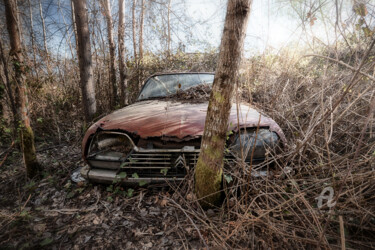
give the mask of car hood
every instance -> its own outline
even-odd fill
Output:
[[[120,130],[140,136],[141,138],[156,137],[172,137],[182,139],[189,139],[199,137],[203,135],[206,116],[208,106],[208,102],[200,103],[183,102],[162,100],[147,100],[138,102],[118,110],[104,117],[91,126],[86,133],[83,143],[83,147],[90,136],[98,130]],[[269,127],[270,131],[275,131],[284,142],[285,137],[282,131],[275,121],[270,118],[262,114],[260,118],[260,113],[246,104],[240,104],[238,111],[239,116],[237,120],[237,105],[233,104],[231,110],[229,120],[228,130],[238,131],[238,127],[258,127]],[[236,124],[239,120],[239,126]]]

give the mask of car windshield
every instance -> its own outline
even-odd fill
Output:
[[[214,78],[214,74],[203,74],[194,73],[190,74],[171,74],[154,76],[147,81],[140,94],[137,100],[142,100],[159,97],[164,97],[168,96],[173,95],[180,91],[184,91],[201,85],[206,85],[211,86],[213,82]]]

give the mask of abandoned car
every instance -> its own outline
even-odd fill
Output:
[[[118,110],[102,118],[91,126],[85,134],[82,145],[83,157],[88,166],[82,168],[81,173],[84,178],[95,182],[110,183],[117,180],[127,183],[150,183],[182,180],[190,169],[194,168],[200,151],[201,138],[203,134],[210,90],[214,79],[214,73],[170,73],[166,74],[156,74],[146,80],[135,103]],[[247,163],[258,163],[264,160],[267,148],[276,146],[285,141],[285,136],[274,120],[261,114],[246,104],[233,104],[230,114],[228,129],[227,152],[227,159],[234,160],[238,157],[243,157]]]

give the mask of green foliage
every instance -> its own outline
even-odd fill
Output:
[[[166,176],[168,172],[168,168],[164,168],[160,170],[160,174],[161,173],[165,176]]]
[[[25,186],[24,187],[25,190],[32,191],[35,189],[36,189],[36,184],[34,180],[30,180],[32,181],[27,182]]]
[[[69,192],[66,197],[68,199],[73,198],[75,196],[76,192],[77,191],[73,190]]]
[[[125,172],[120,172],[122,173],[118,174],[118,177],[122,179],[126,178],[127,177],[127,173]]]
[[[120,186],[115,186],[111,185],[106,188],[107,193],[108,192],[111,193],[111,196],[109,196],[108,195],[107,200],[111,202],[113,201],[113,199],[112,195],[121,195],[125,197],[130,198],[133,196],[134,190],[135,189],[129,188],[126,190],[124,190],[124,188]]]
[[[129,188],[127,191],[126,196],[127,194],[127,197],[131,198],[133,196],[134,190],[135,189]]]
[[[138,179],[139,177],[137,173],[133,173],[132,176],[132,178]]]
[[[142,180],[138,182],[139,186],[143,186],[147,184],[149,182]]]
[[[40,244],[41,247],[46,246],[52,243],[53,241],[53,239],[51,238],[45,238]]]
[[[111,185],[107,187],[106,190],[108,192],[113,192],[113,185]]]

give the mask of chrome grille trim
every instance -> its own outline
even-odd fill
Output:
[[[197,162],[200,150],[193,149],[189,148],[177,149],[145,149],[139,150],[139,148],[135,148],[128,156],[124,157],[113,158],[113,160],[102,159],[99,155],[94,155],[88,158],[89,165],[94,169],[107,169],[126,172],[128,176],[136,172],[139,177],[156,178],[171,178],[178,177],[183,178],[186,174],[188,169],[194,168]]]

